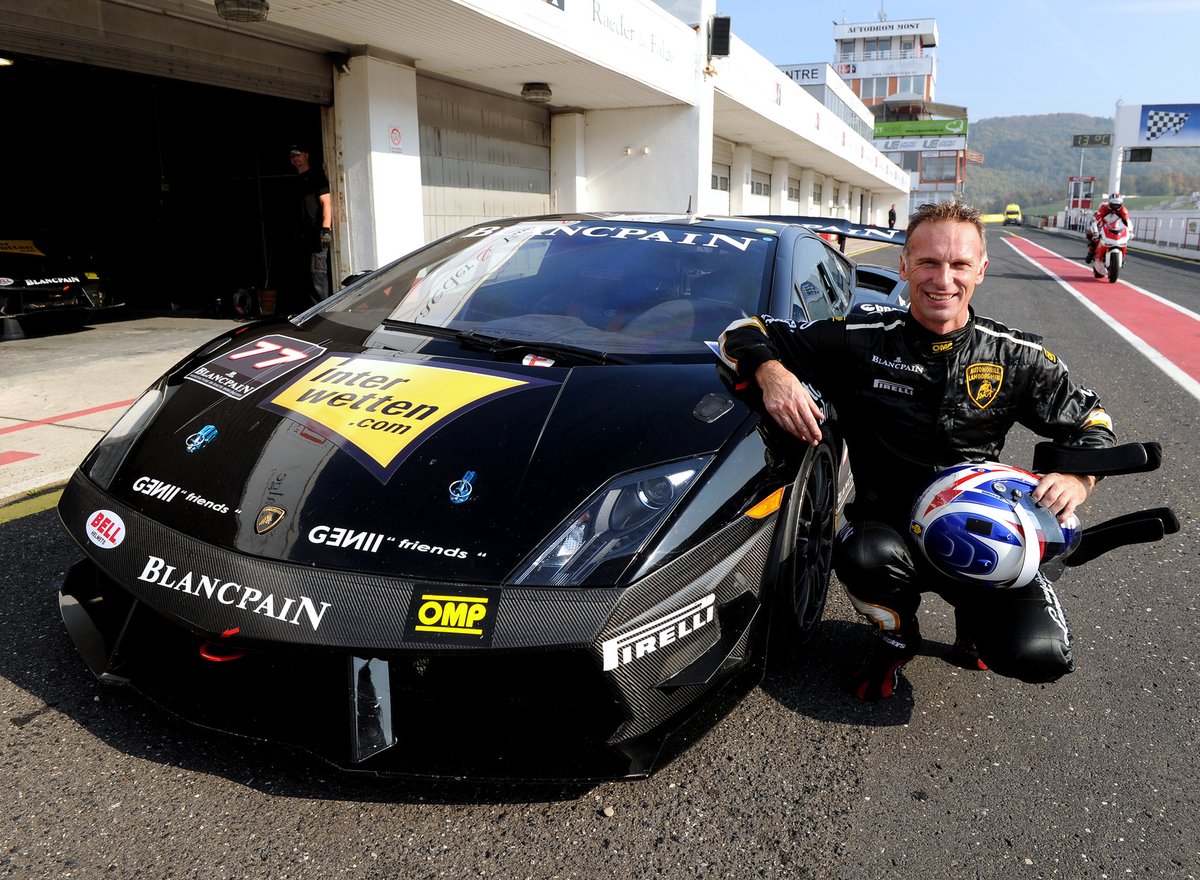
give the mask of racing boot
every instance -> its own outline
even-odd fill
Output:
[[[861,666],[849,678],[849,689],[858,698],[872,701],[891,697],[897,686],[901,668],[917,654],[922,642],[918,622],[914,619],[899,629],[891,631],[878,630],[879,642],[868,654]]]
[[[955,665],[965,669],[985,671],[989,668],[980,658],[974,637],[972,636],[962,613],[955,609],[956,637],[948,656],[949,661]]]

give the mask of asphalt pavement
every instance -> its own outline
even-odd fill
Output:
[[[0,341],[0,508],[48,493],[63,484],[98,440],[142,392],[179,360],[212,338],[238,324],[234,320],[170,313],[165,315],[129,312],[74,328],[47,328],[42,332],[29,331],[24,338]]]

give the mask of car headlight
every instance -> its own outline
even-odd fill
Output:
[[[163,387],[159,384],[144,392],[124,413],[93,449],[81,465],[82,471],[95,483],[105,490],[109,487],[138,433],[154,416],[162,404],[165,397]]]
[[[617,477],[581,505],[518,567],[514,583],[532,585],[579,585],[601,565],[632,556],[642,550],[656,529],[668,516],[712,458],[706,455]]]

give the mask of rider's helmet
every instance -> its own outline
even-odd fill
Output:
[[[1118,193],[1114,193],[1109,196],[1108,205],[1114,211],[1119,209],[1124,204],[1124,197]]]
[[[1028,471],[995,462],[960,464],[940,472],[918,497],[912,512],[910,529],[923,555],[937,571],[956,580],[985,586],[1018,588],[1032,581],[1042,563],[1068,555],[1077,547],[1083,530],[1074,514],[1066,525],[1059,524],[1055,515],[1031,497],[1039,478]]]

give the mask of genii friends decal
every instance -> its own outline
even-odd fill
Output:
[[[315,423],[332,433],[329,438],[385,484],[408,453],[446,424],[481,404],[503,395],[555,382],[487,370],[410,363],[365,355],[350,356],[330,355],[317,362],[262,406],[297,421]]]

